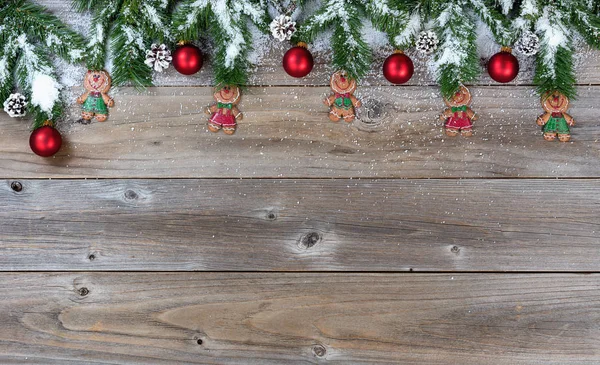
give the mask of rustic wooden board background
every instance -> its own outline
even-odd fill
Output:
[[[502,274],[416,274],[200,273],[6,273],[0,281],[0,362],[29,363],[30,358],[38,363],[117,364],[171,364],[175,363],[202,364],[232,363],[237,364],[329,363],[346,364],[598,364],[600,291],[599,275],[547,274],[510,275]]]
[[[317,66],[308,78],[292,81],[278,66],[286,46],[275,46],[261,61],[239,107],[246,115],[234,137],[208,133],[202,109],[211,102],[211,62],[194,77],[183,77],[172,70],[156,78],[160,86],[141,91],[126,87],[111,91],[117,102],[107,123],[77,124],[79,108],[72,104],[67,120],[59,126],[66,144],[56,157],[42,160],[29,152],[27,122],[0,116],[0,364],[426,364],[600,364],[600,218],[600,52],[584,51],[577,59],[579,94],[570,111],[577,121],[571,144],[545,143],[534,118],[542,111],[531,84],[532,64],[524,60],[520,77],[510,85],[496,85],[485,75],[471,87],[479,117],[473,138],[447,138],[437,117],[444,107],[437,88],[426,72],[423,59],[415,57],[417,72],[409,86],[389,86],[377,71],[387,50],[379,50],[371,72],[358,91],[365,105],[353,124],[328,122],[321,100],[328,92],[328,56],[317,53]],[[43,0],[54,12],[78,25],[65,0]],[[69,92],[77,95],[82,89],[75,83]],[[83,75],[83,68],[63,71]]]
[[[596,180],[322,180],[307,179],[296,180],[159,179],[152,180],[20,180],[21,192],[12,191],[13,180],[0,184],[0,230],[3,234],[0,255],[0,270],[111,270],[184,271],[188,270],[287,271],[548,271],[591,272],[597,270],[600,235],[600,182]]]

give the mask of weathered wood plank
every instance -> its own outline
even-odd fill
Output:
[[[504,271],[562,271],[585,272],[597,271],[600,262],[600,180],[595,180],[309,180],[220,180],[52,180],[23,180],[21,192],[15,192],[10,181],[0,183],[0,270],[133,270],[184,271],[188,270],[235,271]]]
[[[513,275],[325,274],[163,273],[131,274],[20,273],[0,275],[0,360],[3,364],[20,363],[31,357],[39,363],[68,363],[65,359],[83,364],[303,364],[315,363],[364,364],[368,363],[517,365],[599,364],[600,357],[600,275]]]
[[[284,71],[281,64],[284,53],[291,47],[288,42],[280,43],[266,36],[258,46],[261,51],[268,51],[262,57],[250,75],[250,85],[313,85],[321,86],[328,85],[330,75],[334,70],[331,66],[331,57],[329,49],[314,54],[316,64],[311,74],[302,79],[295,79],[287,75]],[[586,46],[577,45],[579,51],[575,53],[575,67],[578,83],[582,85],[600,84],[600,51],[589,50]],[[198,74],[191,76],[185,76],[177,73],[172,67],[164,73],[155,75],[156,83],[162,86],[181,86],[186,85],[205,86],[214,84],[211,63],[210,54],[204,54],[207,59],[204,67]],[[81,14],[73,14],[70,1],[60,0],[36,0],[49,8],[55,14],[76,27],[79,32],[85,32],[86,22],[82,30]],[[375,57],[368,74],[364,79],[362,85],[390,85],[384,78],[381,72],[382,65],[386,56],[392,53],[393,49],[389,47],[378,47],[374,49]],[[415,67],[415,74],[407,85],[435,85],[435,81],[427,68],[428,58],[410,50],[408,52],[414,61]],[[521,71],[517,79],[513,83],[504,86],[510,89],[515,85],[532,85],[534,70],[534,57],[523,57],[517,54],[520,61]],[[480,85],[498,84],[489,77],[484,69],[480,78],[475,84]]]
[[[361,110],[361,120],[351,124],[330,122],[321,98],[329,93],[327,88],[249,88],[240,107],[246,115],[234,137],[211,133],[206,130],[207,116],[201,111],[212,101],[211,88],[156,88],[140,93],[128,87],[114,94],[118,104],[108,122],[83,125],[72,122],[60,126],[66,142],[56,158],[43,159],[31,154],[28,144],[29,131],[25,122],[0,114],[0,178],[82,177],[139,178],[153,177],[390,177],[413,178],[466,177],[600,177],[600,127],[597,122],[600,86],[584,88],[570,111],[579,124],[573,129],[573,142],[566,144],[545,142],[535,121],[541,110],[539,101],[530,88],[518,87],[512,90],[502,87],[475,88],[473,108],[480,116],[473,138],[445,137],[438,117],[444,106],[435,87],[385,87],[363,88],[360,95],[367,106]],[[74,104],[70,120],[77,120],[79,108]]]

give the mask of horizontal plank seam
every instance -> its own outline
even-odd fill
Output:
[[[508,181],[523,180],[554,180],[558,181],[565,180],[593,180],[600,180],[600,176],[579,177],[575,176],[563,177],[545,177],[541,176],[523,177],[437,177],[433,178],[421,177],[417,177],[413,178],[409,177],[363,177],[365,176],[355,177],[234,177],[199,177],[195,176],[185,177],[181,176],[175,177],[79,177],[13,177],[4,177],[0,176],[0,180],[8,180],[13,181],[17,180],[28,181],[50,181],[54,180],[67,181],[94,181],[117,180],[133,180],[137,181],[148,180],[164,180],[166,181],[173,180],[263,180],[282,181],[313,180],[336,181],[354,180],[367,181],[401,180],[405,181],[412,180],[432,181],[465,180],[482,181],[489,180],[500,181],[504,180]]]
[[[12,271],[0,270],[0,274],[31,274],[35,273],[62,274],[117,274],[121,273],[132,274],[149,274],[153,273],[168,274],[262,274],[327,274],[340,275],[353,274],[366,275],[370,274],[387,275],[413,275],[417,274],[436,275],[469,275],[486,274],[509,275],[595,275],[600,274],[600,271],[501,271],[446,271],[433,271],[429,270],[425,271],[415,270],[411,271],[407,270],[403,271],[335,271],[329,270],[309,271],[301,270],[279,271],[232,270],[230,271],[214,270],[200,271],[184,271],[128,270],[72,270],[68,271],[62,270],[26,270]]]

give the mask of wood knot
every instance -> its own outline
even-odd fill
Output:
[[[363,129],[368,130],[374,130],[380,127],[387,113],[386,109],[390,107],[390,106],[377,99],[372,99],[370,98],[363,101],[364,111],[361,115],[358,125]]]
[[[89,261],[94,261],[96,258],[95,254],[90,254],[88,257]]]
[[[90,293],[89,292],[88,288],[84,287],[83,287],[79,289],[78,292],[80,296],[86,296]]]
[[[13,181],[11,184],[11,189],[16,192],[21,192],[23,188],[23,186],[21,182],[17,181]]]
[[[322,239],[321,235],[317,232],[311,232],[301,237],[300,242],[300,246],[305,248],[306,249],[312,248],[314,246]]]
[[[269,211],[268,213],[267,211],[266,219],[272,221],[276,220],[278,217],[276,212],[274,211]]]
[[[126,190],[124,195],[126,200],[134,200],[138,199],[138,195],[135,191],[128,189],[130,190]]]
[[[456,246],[452,246],[450,251],[455,254],[458,254],[460,252],[460,248],[459,247],[455,245]]]
[[[194,334],[193,339],[197,345],[203,345],[204,342],[202,338],[205,335],[199,333],[195,335]]]
[[[369,99],[367,103],[368,106],[366,110],[367,112],[367,117],[369,120],[373,120],[381,118],[383,114],[384,108],[384,106],[382,102],[378,100],[373,99]]]
[[[326,354],[326,350],[324,346],[320,345],[315,345],[314,347],[313,345],[312,351],[314,355],[315,356],[321,358],[325,356]]]

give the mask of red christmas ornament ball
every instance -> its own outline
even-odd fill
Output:
[[[313,68],[314,64],[313,56],[310,52],[305,46],[299,45],[288,50],[285,54],[283,58],[283,67],[287,74],[291,76],[296,78],[300,78],[305,76],[309,74]]]
[[[519,70],[519,64],[517,58],[508,51],[502,51],[492,56],[489,61],[487,66],[490,77],[494,80],[501,83],[507,83],[515,79],[518,74]]]
[[[202,53],[199,48],[191,44],[185,44],[180,46],[173,52],[172,57],[172,63],[175,69],[180,73],[186,75],[191,75],[197,73],[201,68],[203,64],[203,57]]]
[[[383,65],[383,73],[386,79],[390,82],[394,84],[403,84],[409,81],[413,75],[414,71],[414,66],[412,60],[408,56],[401,52],[396,52],[388,57],[385,61]]]
[[[31,132],[29,143],[31,150],[36,154],[42,157],[48,157],[52,156],[57,153],[60,149],[62,144],[62,138],[59,132],[53,127],[49,125],[45,125]]]

